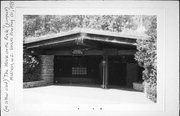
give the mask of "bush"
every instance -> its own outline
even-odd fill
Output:
[[[40,65],[40,58],[38,56],[32,55],[28,53],[25,51],[24,50],[23,61],[23,82],[25,82],[36,81],[41,80],[40,75],[40,68],[41,70]]]
[[[144,92],[145,92],[147,96],[145,96],[155,102],[157,101],[157,88],[155,87],[157,87],[156,83],[155,83],[151,85],[148,83],[144,83]]]
[[[137,50],[138,50],[135,55],[135,60],[137,60],[139,65],[144,68],[143,75],[143,79],[145,84],[144,85],[146,92],[148,98],[155,102],[157,101],[157,92],[156,88],[157,84],[157,51],[156,53],[157,47],[156,43],[157,39],[157,33],[156,29],[157,27],[156,16],[153,17],[152,16],[149,25],[150,25],[148,31],[146,33],[149,37],[145,39],[141,39],[137,40]]]
[[[144,68],[143,74],[142,74],[145,85],[145,89],[148,91],[146,91],[147,97],[155,102],[156,102],[157,92],[156,94],[156,89],[157,81],[156,83],[157,73],[156,54],[156,44],[152,42],[151,44],[150,41],[144,40],[140,40],[138,41],[138,45],[137,47],[138,51],[135,55],[135,58],[138,62],[140,66]]]

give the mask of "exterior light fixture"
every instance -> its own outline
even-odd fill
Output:
[[[34,54],[34,52],[35,51],[31,50],[31,53]]]

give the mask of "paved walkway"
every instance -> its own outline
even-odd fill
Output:
[[[24,103],[33,104],[37,104],[41,103],[41,104],[45,103],[58,104],[102,104],[111,103],[115,104],[128,103],[136,103],[143,104],[154,103],[145,97],[144,93],[130,90],[124,89],[113,88],[109,89],[103,89],[99,87],[78,86],[73,86],[57,85],[53,85],[51,86],[40,87],[32,88],[27,88],[23,90],[23,97]]]

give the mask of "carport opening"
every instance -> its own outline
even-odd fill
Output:
[[[97,56],[93,55],[89,56],[61,56],[56,55],[54,58],[54,84],[70,85],[89,86],[98,86],[98,87],[103,85],[103,68],[101,62],[102,64],[103,57],[101,56]],[[107,72],[108,72],[107,86],[108,88],[117,87],[132,88],[133,86],[133,82],[142,82],[142,68],[139,67],[134,59],[134,55],[127,55],[125,56],[109,56],[108,59],[108,68]]]

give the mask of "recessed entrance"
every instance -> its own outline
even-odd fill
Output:
[[[55,83],[79,83],[77,84],[84,83],[94,83],[98,84],[101,83],[100,79],[99,68],[99,64],[102,58],[99,56],[55,56],[54,61],[54,79]]]

